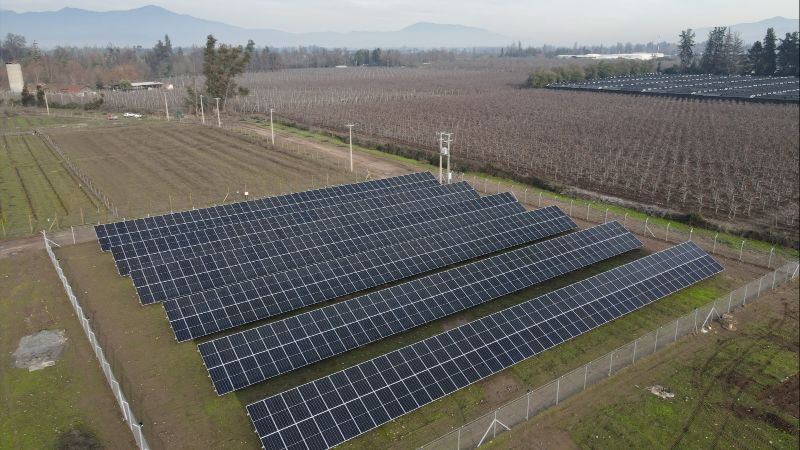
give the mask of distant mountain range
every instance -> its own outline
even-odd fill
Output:
[[[51,48],[60,45],[83,46],[104,46],[110,43],[119,46],[141,46],[150,47],[167,33],[174,46],[204,45],[206,35],[213,34],[222,42],[244,44],[250,38],[259,46],[281,47],[302,45],[306,46],[315,45],[324,47],[367,48],[381,47],[386,48],[451,48],[496,47],[510,44],[513,39],[480,28],[420,22],[398,31],[382,32],[370,32],[356,31],[343,33],[337,32],[292,33],[271,29],[247,29],[176,13],[157,6],[147,6],[129,10],[99,12],[73,8],[64,8],[59,11],[18,13],[0,9],[0,21],[3,34],[12,33],[24,35],[29,42],[36,41],[43,48]]]
[[[484,29],[459,25],[452,25],[421,22],[396,31],[380,32],[369,31],[293,33],[272,29],[249,29],[175,13],[160,7],[151,5],[129,10],[99,12],[73,8],[64,8],[59,11],[18,13],[0,9],[0,29],[3,35],[13,33],[24,35],[29,43],[35,40],[43,48],[51,48],[60,45],[83,46],[105,46],[109,43],[119,46],[135,46],[152,47],[157,40],[168,34],[174,46],[204,45],[206,36],[213,33],[221,42],[243,44],[250,38],[259,46],[283,47],[288,46],[311,46],[353,48],[452,48],[497,47],[509,45],[514,39]],[[774,27],[779,38],[798,29],[798,20],[776,17],[756,22],[729,25],[748,43],[763,39],[767,27]],[[705,41],[711,27],[695,28],[697,43]],[[569,40],[568,36],[554,36],[554,40]]]
[[[756,41],[763,41],[767,28],[774,28],[777,38],[783,38],[788,33],[794,32],[800,30],[800,21],[797,19],[790,19],[778,16],[773,18],[751,23],[743,23],[728,25],[734,31],[739,32],[743,41],[748,44],[752,44]],[[696,34],[695,42],[701,42],[707,40],[708,34],[712,27],[705,27],[694,30]]]

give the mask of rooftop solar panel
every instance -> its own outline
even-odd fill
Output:
[[[134,268],[148,267],[139,265],[143,262],[158,259],[162,256],[193,252],[197,247],[222,241],[219,245],[222,249],[235,238],[266,233],[273,230],[316,221],[330,220],[327,226],[365,221],[377,217],[385,217],[407,211],[429,208],[449,203],[478,198],[478,194],[465,182],[444,186],[420,186],[401,191],[385,192],[350,202],[343,202],[312,209],[304,209],[264,218],[262,212],[248,213],[249,219],[240,222],[198,229],[172,230],[171,234],[157,237],[144,241],[111,247],[119,272],[124,275]]]
[[[218,395],[242,388],[315,362],[460,311],[640,247],[641,243],[618,223],[612,222],[521,248],[339,303],[203,343],[198,347]]]
[[[450,231],[445,233],[303,267],[166,301],[163,305],[177,339],[181,341],[198,337],[387,283],[557,234],[575,228],[575,224],[556,207],[548,207]]]
[[[158,234],[158,230],[168,230],[179,225],[206,224],[210,226],[233,222],[244,214],[267,210],[283,206],[296,205],[323,199],[333,199],[347,194],[362,193],[368,197],[370,191],[420,183],[433,185],[437,182],[429,171],[365,182],[334,186],[325,188],[211,207],[113,223],[97,225],[95,229],[102,250],[108,250],[112,246],[151,238]]]
[[[463,325],[386,354],[248,405],[247,412],[265,449],[316,449],[332,447],[512,365],[722,271],[722,267],[692,242],[687,242]]]
[[[132,271],[130,275],[140,297],[147,302],[179,297],[206,290],[307,265],[407,241],[482,222],[523,212],[524,208],[509,194],[497,196],[486,197],[443,207],[418,211],[371,222],[356,228],[335,228],[316,235],[303,235],[242,248]]]

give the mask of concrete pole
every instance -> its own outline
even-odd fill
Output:
[[[275,144],[274,128],[273,119],[273,113],[274,109],[270,107],[269,113],[270,111],[270,120],[271,136],[271,140],[273,147]]]
[[[221,123],[219,106],[219,102],[220,98],[215,98],[216,102],[216,111],[218,122],[218,127],[221,127]]]
[[[169,110],[168,108],[167,95],[168,94],[164,93],[165,110],[166,116],[166,120],[169,121],[170,119]]]
[[[201,118],[202,124],[205,125],[204,109],[203,102],[203,97],[204,96],[200,95],[200,100]]]
[[[345,126],[347,126],[349,130],[349,148],[350,168],[350,172],[354,171],[353,155],[352,144],[352,130],[354,126],[354,124],[349,124]]]

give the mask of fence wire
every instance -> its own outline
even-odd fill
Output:
[[[421,447],[426,450],[456,450],[476,448],[504,432],[566,399],[611,376],[616,372],[633,364],[638,360],[652,354],[685,336],[698,332],[723,315],[796,278],[799,265],[797,261],[791,261],[778,268],[721,297],[647,333],[607,354],[571,371],[548,383],[523,395]]]
[[[453,178],[469,182],[479,193],[492,194],[502,192],[510,192],[521,202],[529,207],[538,208],[557,206],[566,214],[574,219],[592,223],[604,223],[616,220],[634,234],[647,238],[675,244],[691,240],[709,253],[756,266],[771,269],[795,260],[796,256],[784,252],[774,247],[768,249],[764,244],[754,245],[746,240],[704,229],[696,229],[687,225],[645,215],[643,219],[640,214],[622,213],[615,207],[589,201],[559,197],[545,191],[505,184],[498,180],[492,180],[459,174]]]
[[[92,347],[96,357],[122,413],[123,419],[128,425],[139,448],[143,450],[151,449],[142,431],[142,425],[136,418],[121,388],[120,383],[114,375],[111,364],[107,360],[105,353],[82,307],[78,301],[52,249],[51,242],[43,230],[42,234],[45,248],[60,279],[71,304],[87,338]]]

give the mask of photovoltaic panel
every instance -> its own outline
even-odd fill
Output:
[[[575,228],[575,224],[556,207],[548,207],[450,231],[444,233],[299,268],[166,301],[163,305],[177,339],[181,341],[198,337],[387,283],[557,234]]]
[[[334,186],[325,188],[211,207],[107,224],[97,225],[95,229],[101,248],[107,250],[113,246],[151,238],[180,225],[193,226],[215,226],[240,220],[243,215],[272,209],[283,206],[298,205],[297,209],[302,209],[300,204],[325,199],[334,199],[346,195],[361,193],[367,198],[371,191],[395,187],[402,189],[406,185],[421,184],[433,185],[437,182],[431,173],[424,172],[365,182]]]
[[[477,223],[524,212],[524,208],[509,194],[487,197],[437,208],[424,210],[370,222],[353,230],[349,228],[330,229],[316,235],[303,235],[244,248],[231,250],[144,269],[132,271],[130,275],[139,296],[143,302],[166,300],[299,267],[437,234]]]
[[[492,257],[368,294],[316,310],[202,343],[198,347],[215,389],[219,395],[251,385],[270,378],[480,304],[640,247],[641,243],[618,223],[612,222],[497,255]]]
[[[409,211],[429,208],[480,197],[468,183],[462,182],[444,186],[427,186],[396,192],[390,192],[351,202],[334,204],[328,206],[283,214],[270,217],[258,217],[260,213],[253,213],[253,219],[219,226],[185,231],[144,241],[112,247],[111,249],[120,273],[124,275],[133,269],[147,267],[136,264],[159,259],[163,255],[177,253],[186,255],[197,247],[215,244],[223,250],[233,240],[289,227],[299,230],[297,225],[326,220],[328,227],[332,226],[356,223]]]
[[[332,447],[552,347],[722,271],[722,267],[692,242],[687,242],[463,325],[335,373],[248,405],[247,412],[265,449],[316,449]]]

